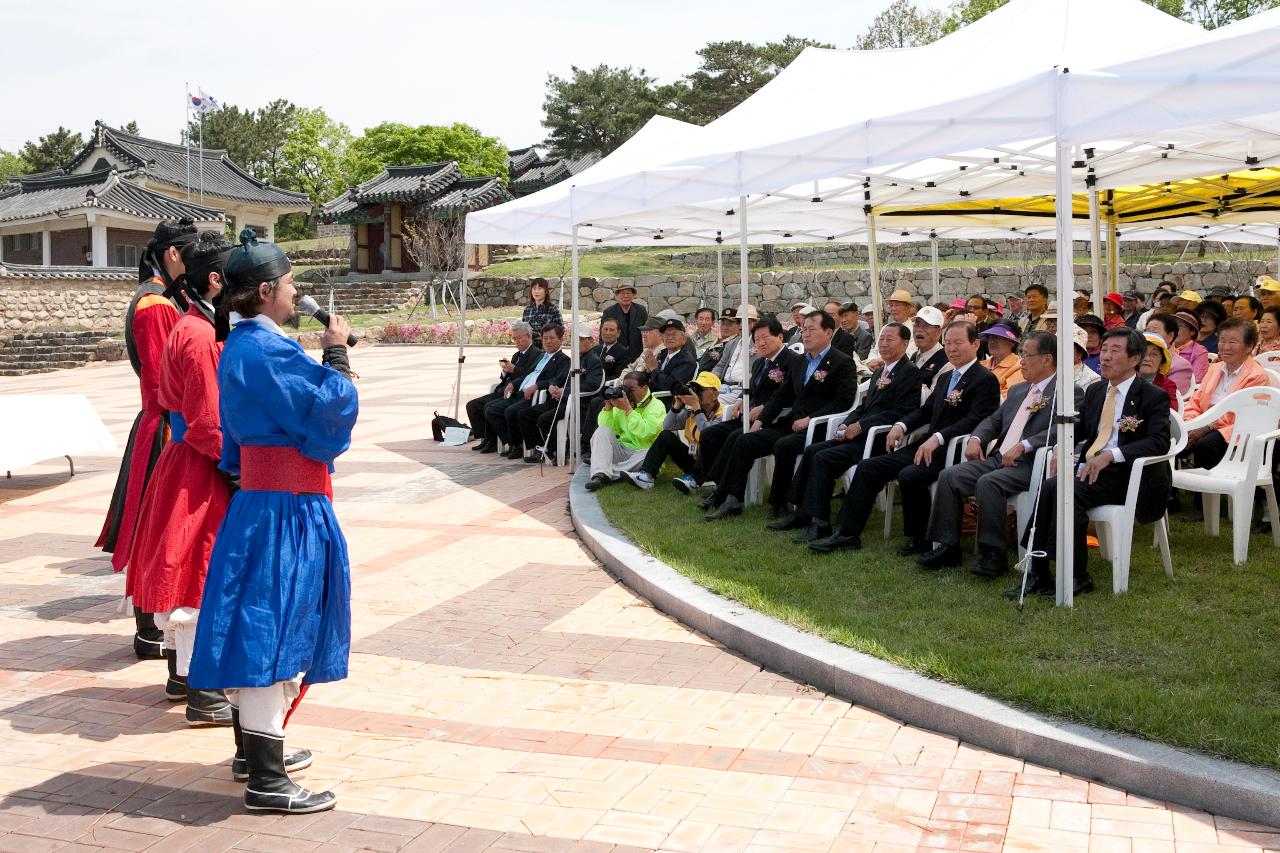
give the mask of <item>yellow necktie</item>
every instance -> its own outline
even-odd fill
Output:
[[[1086,452],[1085,459],[1090,460],[1108,444],[1113,432],[1118,388],[1112,384],[1108,390],[1108,395],[1101,414],[1098,434]]]

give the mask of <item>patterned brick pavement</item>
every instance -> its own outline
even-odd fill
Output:
[[[355,352],[363,411],[353,450],[341,460],[335,480],[338,512],[350,541],[355,597],[353,676],[346,682],[315,687],[290,726],[291,740],[318,752],[306,784],[337,787],[337,812],[289,819],[242,814],[228,768],[229,733],[187,729],[178,709],[162,699],[162,663],[134,661],[129,644],[131,621],[119,613],[122,582],[93,546],[119,460],[107,456],[79,458],[74,479],[56,462],[25,470],[0,484],[0,850],[162,849],[544,851],[609,849],[1091,851],[1196,853],[1280,848],[1280,831],[1149,801],[919,730],[760,669],[653,611],[594,565],[573,536],[566,510],[568,474],[434,446],[427,427],[432,410],[448,405],[455,366],[450,350],[391,347]],[[114,363],[0,382],[0,392],[86,393],[122,444],[138,397],[128,365]],[[468,368],[463,396],[478,394],[498,353],[477,349]]]

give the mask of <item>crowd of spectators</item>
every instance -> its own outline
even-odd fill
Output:
[[[623,286],[601,317],[598,342],[588,330],[580,333],[582,456],[591,473],[585,487],[592,492],[621,481],[643,490],[655,489],[668,462],[678,471],[671,485],[693,498],[709,523],[742,515],[756,462],[773,461],[766,490],[769,530],[795,532],[792,542],[819,554],[857,550],[876,499],[892,484],[900,495],[904,542],[898,552],[931,571],[963,563],[962,532],[974,532],[977,553],[969,571],[981,578],[1002,577],[1018,544],[1049,554],[1057,525],[1054,479],[1041,485],[1032,542],[1009,521],[1008,501],[1031,488],[1036,452],[1057,440],[1052,424],[1057,394],[1071,393],[1077,417],[1074,482],[1074,589],[1078,595],[1094,588],[1088,570],[1085,512],[1096,506],[1123,502],[1133,459],[1170,451],[1170,418],[1194,419],[1239,389],[1280,382],[1256,357],[1280,350],[1280,281],[1262,275],[1249,295],[1217,287],[1203,295],[1163,281],[1149,297],[1135,290],[1107,294],[1097,314],[1087,292],[1074,293],[1073,383],[1057,388],[1057,305],[1040,283],[1002,300],[979,294],[924,306],[905,288],[891,292],[878,336],[871,313],[852,302],[795,303],[784,317],[761,313],[753,306],[697,310],[689,321],[667,309],[650,317],[631,286]],[[547,300],[547,286],[534,281],[524,321],[511,328],[516,351],[502,361],[491,392],[466,404],[477,451],[535,463],[549,459],[570,392],[564,327]],[[1187,433],[1184,464],[1213,469],[1228,451],[1233,422],[1229,417]],[[1146,467],[1135,518],[1152,521],[1176,503],[1167,464]],[[1054,588],[1047,558],[1032,558],[1025,591],[1048,593]],[[750,347],[743,348],[743,322],[748,324]]]

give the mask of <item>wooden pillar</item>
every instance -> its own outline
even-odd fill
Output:
[[[382,266],[384,273],[390,266],[391,222],[392,206],[389,204],[384,206],[383,227],[383,239],[381,248],[382,262]]]
[[[41,231],[42,257],[42,266],[51,266],[51,232],[46,228]]]

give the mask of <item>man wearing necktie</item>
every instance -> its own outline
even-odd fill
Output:
[[[797,544],[804,544],[830,535],[831,505],[835,482],[851,467],[863,458],[867,433],[874,427],[893,424],[918,407],[920,402],[920,386],[919,369],[905,356],[912,332],[902,323],[889,323],[882,328],[878,341],[878,350],[884,362],[871,376],[868,387],[857,408],[836,428],[833,440],[814,443],[806,448],[786,499],[796,508],[780,519],[767,524],[768,529],[780,531],[795,529],[805,531],[792,540]],[[884,451],[884,437],[880,436],[873,450],[874,454]]]
[[[510,446],[503,456],[512,459],[521,459],[524,455],[523,438],[518,419],[522,411],[531,407],[533,398],[539,390],[547,390],[551,381],[563,381],[563,371],[548,370],[555,362],[557,367],[568,364],[568,356],[560,351],[564,331],[562,326],[552,324],[545,328],[552,330],[554,334],[542,340],[551,342],[554,352],[544,350],[528,372],[521,378],[510,396],[500,401],[495,401],[486,406],[485,416],[489,433]]]
[[[1079,595],[1095,588],[1087,572],[1088,552],[1086,541],[1087,513],[1091,508],[1125,502],[1133,459],[1170,452],[1170,414],[1167,394],[1155,386],[1137,379],[1136,370],[1147,350],[1144,336],[1124,325],[1108,331],[1103,338],[1099,364],[1104,381],[1091,384],[1085,392],[1080,421],[1081,440],[1076,445],[1077,468],[1068,475],[1075,476],[1071,535],[1074,554],[1073,594]],[[1163,516],[1171,489],[1171,466],[1166,463],[1146,467],[1134,512],[1138,523],[1151,523]],[[1041,485],[1032,550],[1052,554],[1058,531],[1055,477]],[[1025,590],[1051,596],[1056,591],[1049,568],[1049,557],[1033,557]],[[1020,586],[1006,591],[1006,597],[1017,600]]]
[[[886,439],[887,453],[859,463],[840,514],[838,531],[826,539],[811,542],[809,548],[820,553],[861,548],[860,537],[879,492],[895,478],[901,488],[904,532],[909,540],[898,552],[904,557],[928,550],[925,533],[929,512],[929,488],[944,468],[947,443],[953,438],[967,434],[999,406],[999,382],[992,373],[977,362],[979,343],[977,327],[968,321],[953,321],[944,329],[943,342],[951,370],[938,376],[928,400],[894,425]],[[928,437],[918,444],[906,445],[906,437],[920,427],[928,427]]]
[[[1036,451],[1047,444],[1052,445],[1055,436],[1050,434],[1056,389],[1056,337],[1046,332],[1031,332],[1022,343],[1020,368],[1025,381],[1012,387],[1004,404],[977,426],[965,445],[965,463],[950,467],[940,474],[930,514],[927,538],[938,547],[917,557],[917,564],[926,569],[938,569],[961,564],[961,523],[965,499],[976,495],[978,510],[977,539],[979,558],[970,570],[976,577],[991,578],[1004,574],[1008,567],[1008,550],[1006,538],[1007,500],[1031,487],[1031,475]],[[1078,405],[1081,392],[1072,383]],[[995,440],[995,445],[988,454],[987,446]]]

